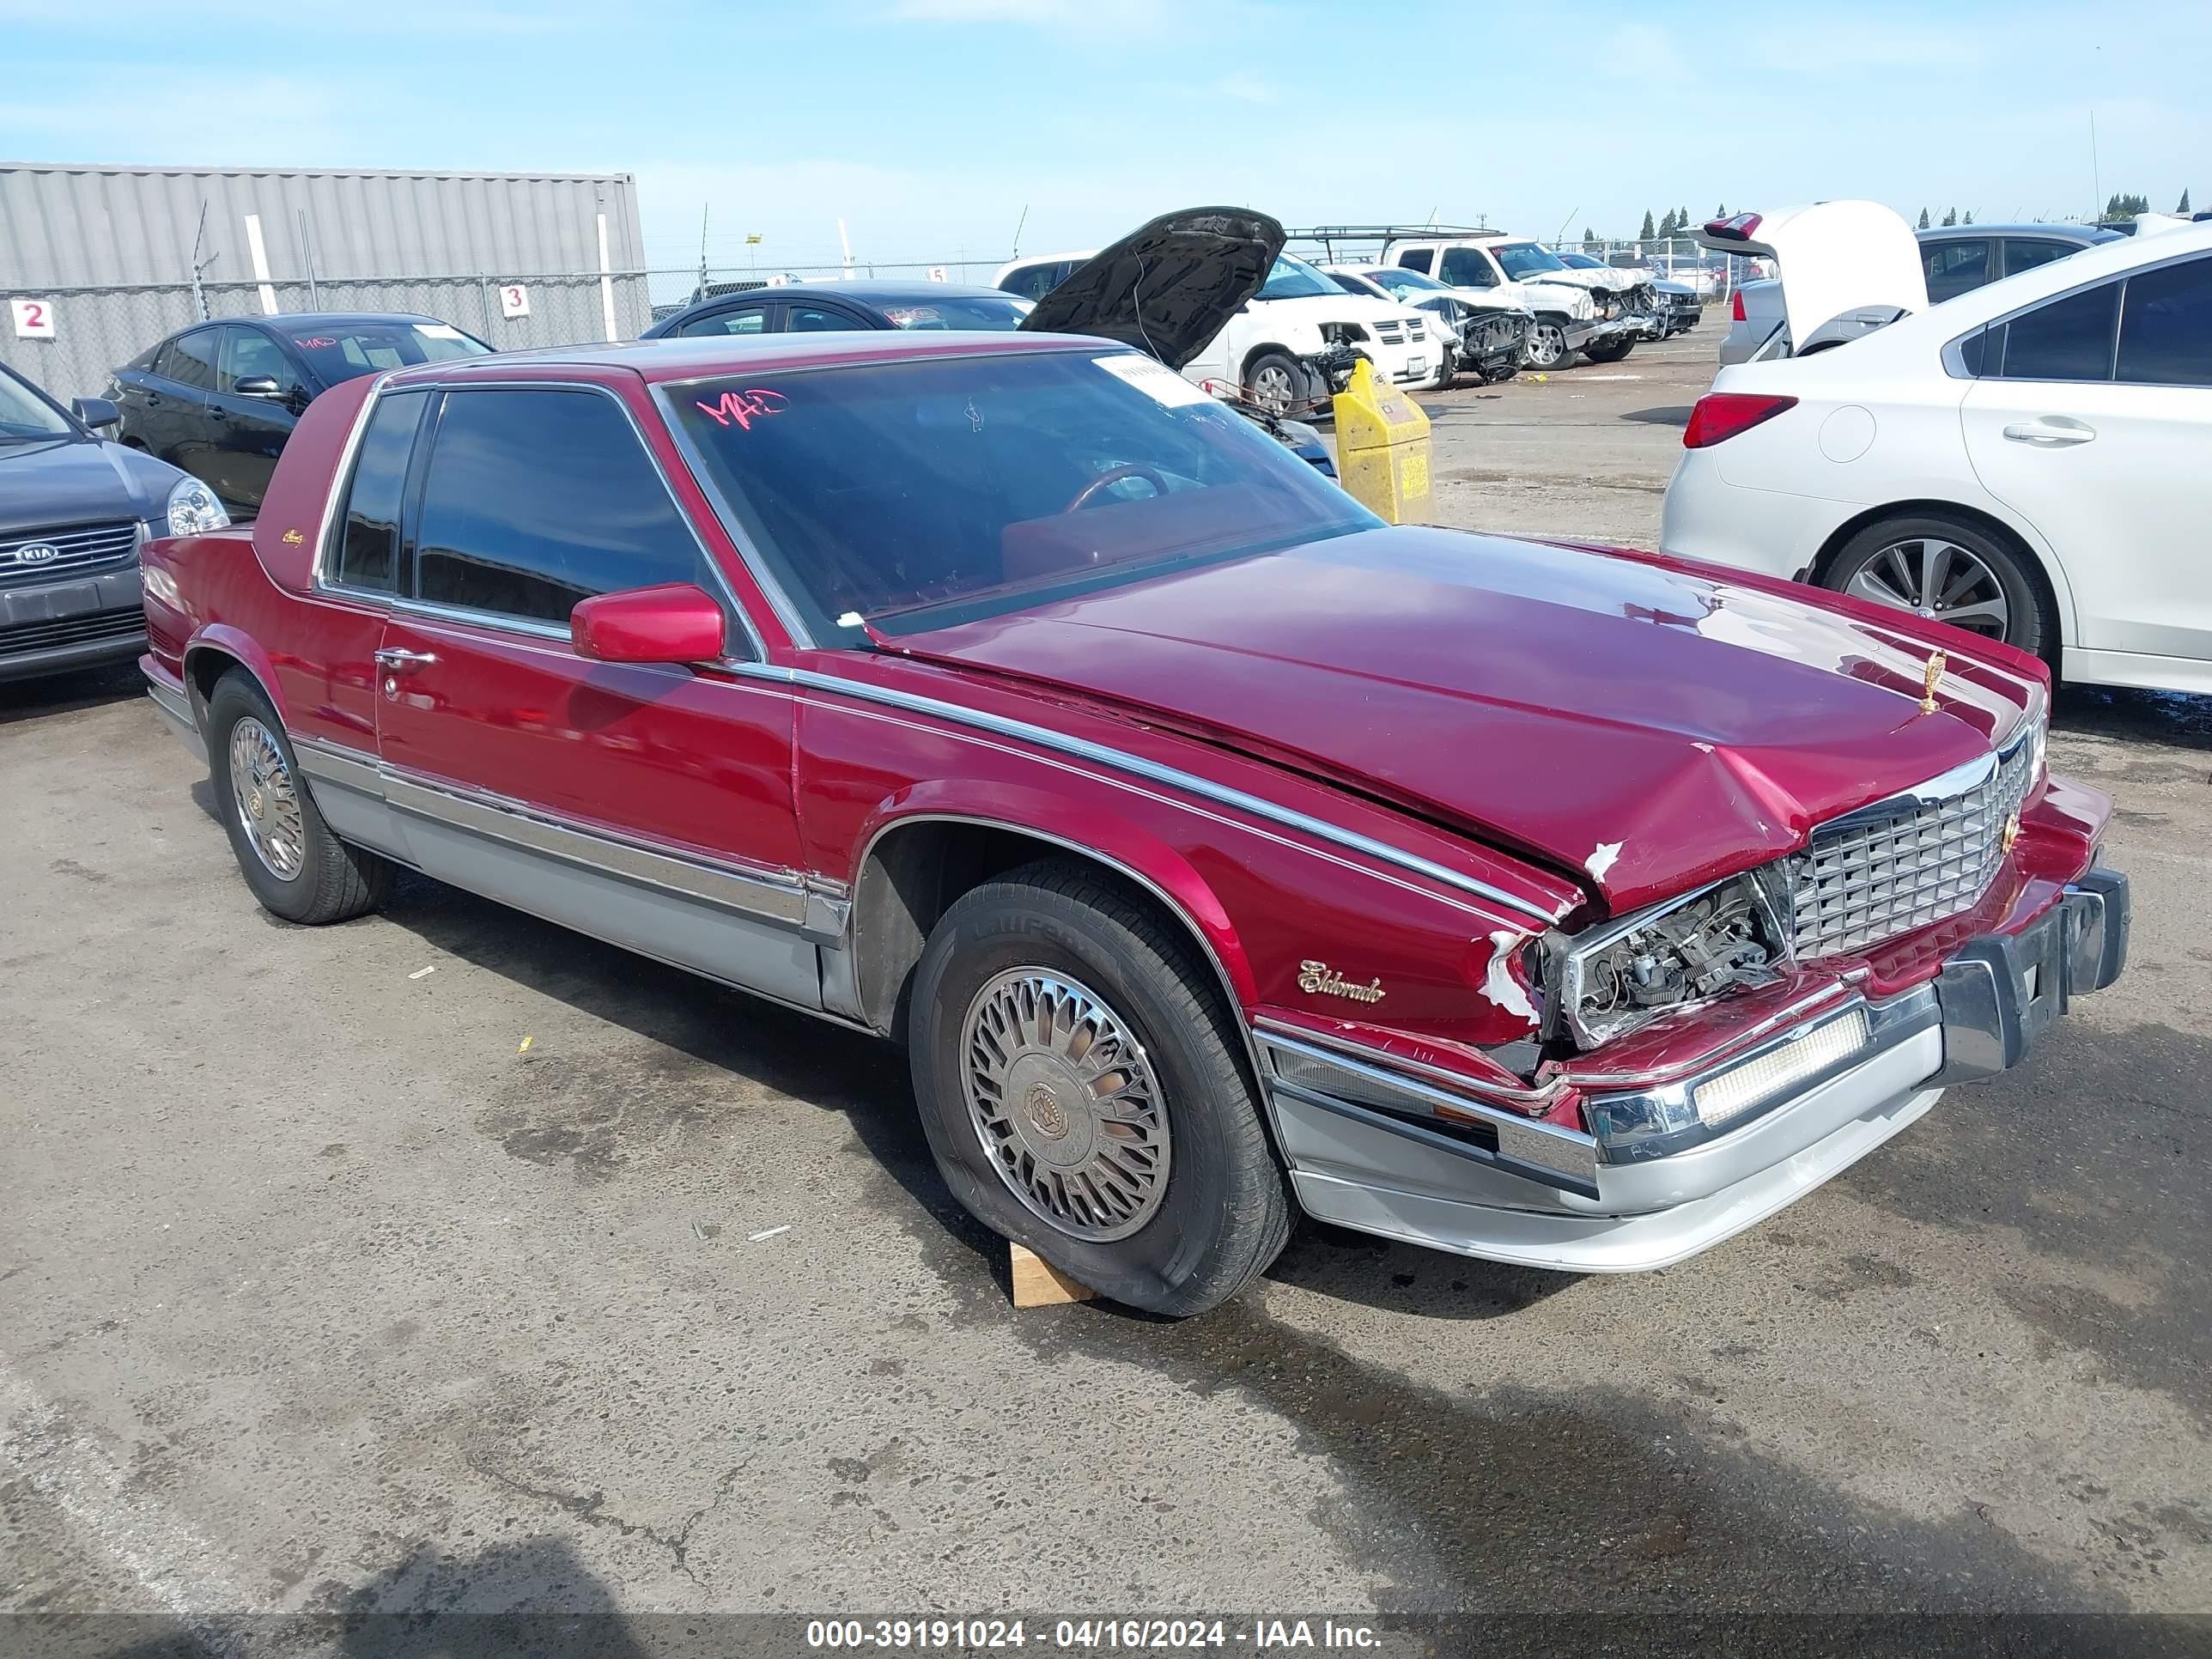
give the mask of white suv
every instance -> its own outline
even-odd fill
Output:
[[[1431,337],[1427,320],[1420,312],[1384,301],[1348,295],[1322,273],[1301,260],[1281,255],[1257,293],[1180,372],[1194,383],[1221,382],[1241,388],[1250,401],[1272,412],[1286,413],[1327,398],[1328,387],[1316,385],[1304,359],[1348,344],[1367,358],[1394,384],[1429,389],[1440,382],[1444,367],[1443,342]],[[1033,301],[1041,300],[1093,256],[1094,251],[1020,258],[1002,267],[993,278],[994,286]]]
[[[1462,232],[1389,240],[1382,262],[1425,272],[1468,295],[1476,305],[1523,307],[1534,314],[1523,366],[1540,370],[1564,367],[1578,349],[1594,362],[1619,362],[1642,336],[1641,322],[1625,314],[1609,288],[1601,294],[1584,277],[1598,274],[1572,271],[1537,242],[1496,232]]]

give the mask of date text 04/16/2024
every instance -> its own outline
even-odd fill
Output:
[[[1324,1649],[1374,1651],[1381,1646],[1381,1635],[1370,1626],[1328,1619],[1257,1619],[1248,1621],[1220,1619],[1120,1617],[1055,1620],[1048,1632],[1020,1618],[818,1620],[809,1621],[805,1634],[808,1649],[819,1650],[897,1650],[1024,1649],[1035,1638],[1039,1645],[1072,1651],[1125,1651],[1241,1648],[1257,1651]]]

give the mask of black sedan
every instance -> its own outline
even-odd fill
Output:
[[[109,396],[121,409],[120,441],[179,466],[205,482],[238,517],[249,517],[258,507],[275,464],[301,413],[319,392],[359,376],[441,359],[490,354],[492,347],[450,325],[429,317],[399,313],[282,313],[201,324],[166,338],[113,373]]]
[[[27,380],[0,365],[0,680],[23,678],[138,656],[146,646],[137,553],[143,538],[219,525],[222,512],[205,488],[169,465],[101,439],[94,428],[114,423],[118,414],[109,399],[85,398],[67,411]]]
[[[757,287],[708,296],[653,324],[641,337],[647,339],[798,331],[846,331],[866,330],[966,330],[1012,331],[1031,309],[1030,302],[997,289],[927,282],[857,281]]]

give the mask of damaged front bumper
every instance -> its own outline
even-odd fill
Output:
[[[1523,356],[1533,319],[1529,313],[1519,311],[1469,312],[1463,313],[1458,361],[1461,368],[1476,374],[1486,384],[1505,378],[1516,369]]]
[[[1977,938],[1953,953],[1933,980],[1879,1002],[1847,991],[1686,1078],[1586,1095],[1584,1133],[1453,1091],[1437,1073],[1417,1076],[1385,1056],[1316,1041],[1310,1033],[1263,1024],[1259,1035],[1275,1123],[1302,1207],[1317,1219],[1464,1255],[1581,1273],[1662,1268],[1718,1243],[1803,1195],[1924,1115],[1948,1085],[1988,1079],[2016,1065],[2072,998],[2112,984],[2124,967],[2130,915],[2126,877],[2093,867],[2017,932]]]

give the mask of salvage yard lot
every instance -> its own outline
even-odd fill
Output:
[[[1114,1609],[2212,1608],[2212,1224],[2203,1195],[2212,1004],[2212,707],[2183,699],[2071,691],[2060,699],[2052,763],[2116,795],[2108,859],[2135,878],[2132,971],[2071,1018],[2022,1071],[1947,1097],[1925,1121],[1765,1226],[1659,1275],[1570,1279],[1304,1229],[1261,1288],[1212,1315],[1168,1326],[1092,1305],[1012,1313],[1002,1260],[939,1182],[915,1119],[902,1055],[423,880],[404,880],[386,915],[318,932],[273,922],[239,880],[204,773],[161,727],[131,672],[0,690],[0,972],[11,989],[0,1056],[0,1611],[495,1608],[963,1612],[1085,1606]],[[1436,517],[1462,526],[1654,544],[1661,495],[1721,325],[1621,363],[1434,397]]]

